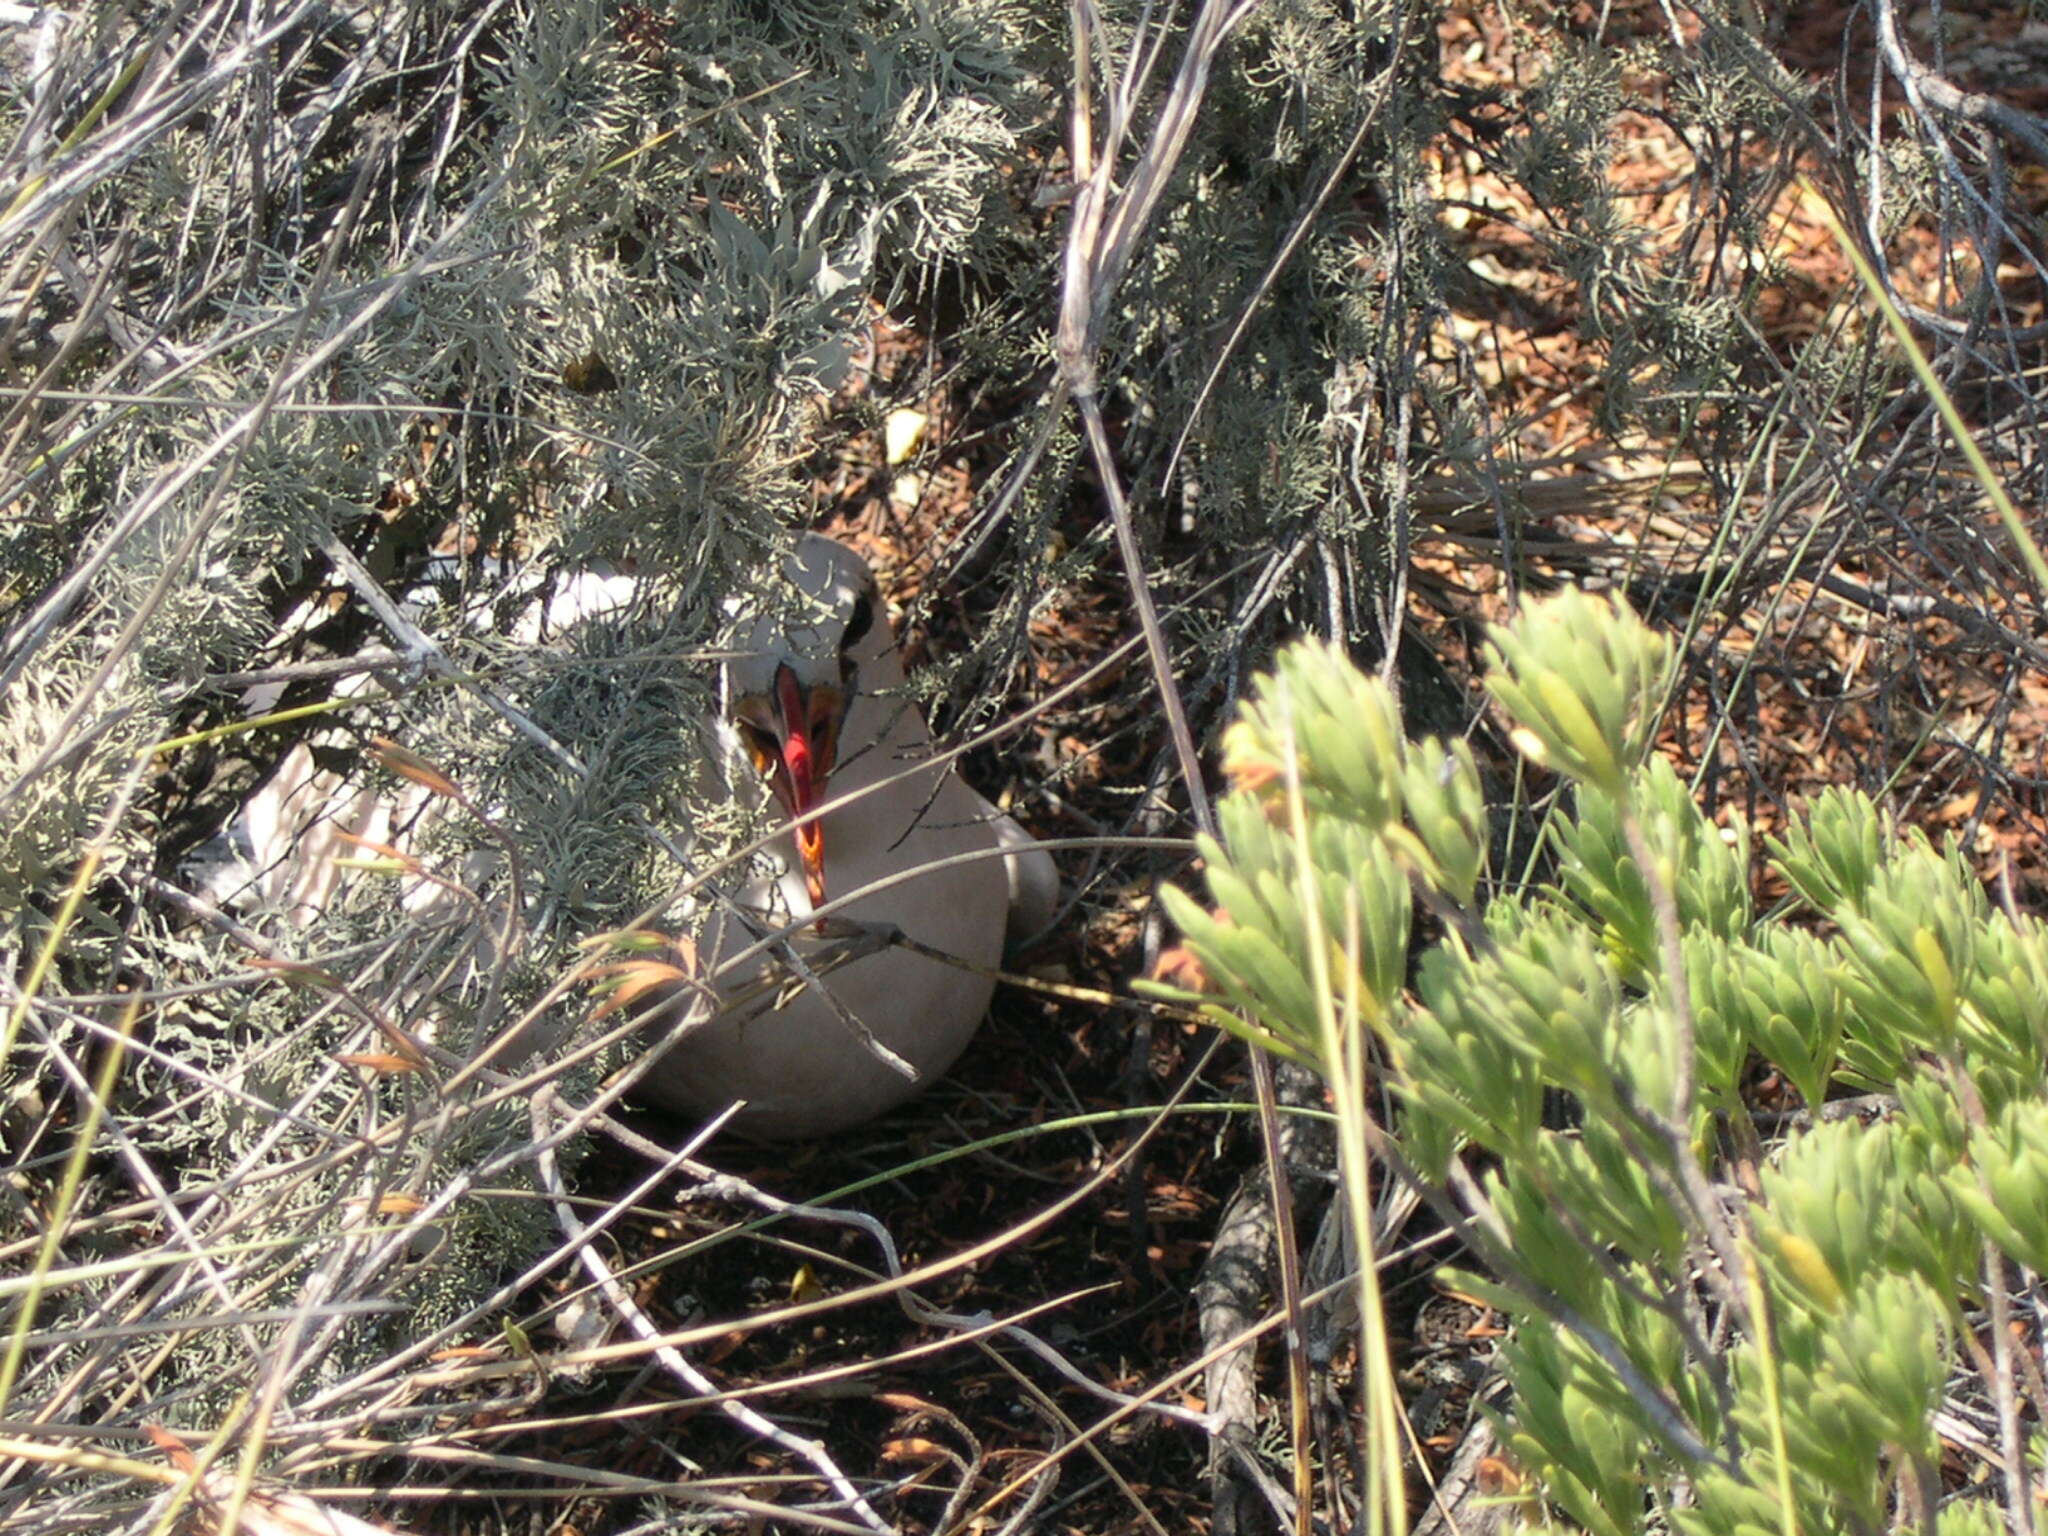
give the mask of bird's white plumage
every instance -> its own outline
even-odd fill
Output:
[[[833,540],[809,534],[783,565],[791,603],[753,605],[738,615],[724,675],[728,734],[760,721],[784,669],[836,724],[821,825],[827,901],[850,897],[834,914],[850,923],[892,927],[967,964],[958,967],[896,947],[868,954],[823,976],[833,1000],[796,981],[771,953],[732,965],[764,933],[796,926],[788,941],[804,963],[844,943],[845,928],[816,933],[796,840],[785,830],[770,844],[770,870],[709,903],[696,939],[700,964],[730,1005],[710,1015],[686,993],[659,1008],[647,1026],[647,1039],[663,1047],[635,1091],[646,1100],[696,1117],[746,1101],[733,1126],[768,1139],[828,1135],[878,1115],[927,1086],[958,1059],[983,1020],[1007,932],[1023,936],[1044,926],[1058,893],[1051,858],[935,756],[927,725],[907,693],[895,638],[871,572],[858,554]],[[268,906],[310,923],[334,891],[334,856],[354,850],[343,833],[382,842],[432,805],[414,788],[396,805],[317,768],[303,746],[245,807],[234,832],[237,868],[262,872],[255,888]],[[632,601],[631,577],[605,576],[589,594],[595,616]],[[552,630],[578,621],[557,599],[544,616]],[[863,1032],[916,1070],[909,1078],[861,1037]],[[416,881],[406,904],[446,895],[434,884]]]
[[[891,926],[976,970],[892,947],[832,970],[820,983],[876,1041],[917,1069],[915,1082],[890,1064],[812,987],[786,988],[686,1028],[640,1085],[643,1096],[681,1111],[706,1115],[744,1098],[736,1127],[763,1137],[817,1136],[857,1124],[908,1098],[951,1066],[976,1032],[986,1011],[1011,914],[1013,885],[1043,892],[1051,860],[934,754],[929,729],[905,693],[895,639],[864,562],[847,547],[815,535],[803,539],[785,572],[801,598],[817,605],[815,622],[758,619],[741,634],[727,673],[737,698],[764,693],[785,664],[808,685],[845,683],[847,704],[822,822],[828,898],[854,897],[835,914],[852,922]],[[734,893],[739,908],[782,926],[808,912],[794,843],[778,839],[783,873]],[[713,967],[757,944],[755,926],[725,911],[713,914],[701,941],[701,959]],[[823,953],[834,940],[801,926],[791,937],[799,955]],[[757,962],[721,981],[727,992],[745,991],[767,962]],[[871,604],[864,634],[840,647],[860,603]],[[655,1027],[676,1028],[689,1013],[685,998]]]

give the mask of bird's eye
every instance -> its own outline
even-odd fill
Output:
[[[874,615],[874,604],[872,596],[864,592],[858,598],[848,619],[841,641],[842,650],[852,646],[866,636],[872,626]]]
[[[779,759],[778,743],[772,734],[744,719],[735,722],[742,741],[757,770],[766,775]]]

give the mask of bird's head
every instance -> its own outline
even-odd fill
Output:
[[[792,819],[799,820],[821,805],[839,756],[846,717],[860,689],[863,666],[872,671],[893,652],[893,636],[872,571],[855,551],[820,534],[804,536],[781,569],[790,601],[778,607],[776,593],[764,594],[761,615],[741,622],[727,668],[733,724],[743,746]],[[813,819],[798,826],[795,838],[812,904],[824,902],[824,837],[821,819]]]

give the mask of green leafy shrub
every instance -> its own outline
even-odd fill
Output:
[[[1489,1273],[1456,1278],[1514,1320],[1502,1359],[1514,1391],[1500,1435],[1555,1508],[1587,1531],[1713,1533],[1989,1529],[1993,1511],[1948,1497],[1936,1418],[1952,1394],[1994,1406],[2003,1463],[2023,1460],[2014,1385],[2039,1380],[2032,1362],[2011,1358],[2009,1296],[2048,1265],[2048,1096],[2041,1031],[2048,929],[1994,907],[1959,856],[1893,830],[1863,795],[1831,790],[1767,850],[1795,897],[1762,915],[1751,900],[1748,832],[1712,826],[1668,763],[1645,757],[1672,672],[1672,648],[1616,603],[1568,591],[1493,632],[1488,685],[1523,752],[1569,781],[1574,809],[1553,819],[1554,883],[1474,902],[1489,840],[1479,772],[1464,745],[1405,741],[1391,694],[1326,646],[1284,651],[1227,737],[1223,840],[1202,843],[1212,910],[1180,891],[1166,897],[1209,981],[1199,1000],[1218,1021],[1272,1051],[1340,1070],[1349,1030],[1376,1031],[1400,1110],[1377,1150],[1451,1219]],[[1773,1147],[1746,1091],[1768,1066],[1815,1112],[1836,1084],[1877,1096],[1870,1120],[1808,1115]],[[2007,1478],[1989,1446],[1974,1498],[2029,1499],[2033,1476]],[[1436,913],[1441,931],[1409,967],[1417,907]]]

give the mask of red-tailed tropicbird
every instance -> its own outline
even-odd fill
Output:
[[[719,1008],[690,988],[651,1009],[644,1039],[667,1043],[635,1088],[636,1097],[695,1117],[745,1102],[730,1124],[767,1140],[827,1135],[879,1115],[927,1086],[959,1057],[983,1021],[1006,940],[1041,930],[1055,908],[1059,883],[1049,855],[938,758],[924,718],[909,695],[890,619],[868,564],[846,545],[813,533],[801,538],[781,570],[795,601],[784,611],[739,620],[725,671],[727,729],[793,823],[770,840],[768,872],[723,890],[694,935],[697,971],[711,978]],[[391,798],[320,768],[301,745],[241,810],[230,869],[211,872],[208,889],[223,896],[231,888],[304,926],[314,922],[336,888],[336,858],[359,853],[355,838],[409,849],[438,803],[415,784]],[[574,576],[520,621],[536,635],[632,607],[640,584],[631,576]],[[851,936],[890,929],[963,963],[957,966],[893,945],[832,966]],[[426,916],[447,900],[444,885],[416,880],[405,887],[404,910]],[[489,877],[485,855],[460,872],[468,885]]]

